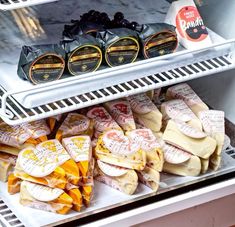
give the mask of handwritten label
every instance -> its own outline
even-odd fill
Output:
[[[44,177],[52,173],[58,165],[58,163],[53,161],[52,159],[48,159],[48,156],[46,155],[42,155],[40,151],[33,148],[28,148],[24,149],[19,153],[17,162],[19,162],[19,164],[24,171],[25,172],[30,175],[36,177]]]
[[[201,139],[199,138],[204,138],[208,135],[207,134],[201,131],[196,128],[193,127],[182,121],[178,120],[174,120],[175,123],[177,127],[180,131],[182,133],[187,136],[191,137],[192,138]]]
[[[30,182],[24,181],[24,185],[26,186],[27,190],[30,194],[33,197],[37,200],[47,202],[52,201],[56,199],[65,192],[61,189],[56,188],[52,188],[36,184]]]
[[[140,114],[145,114],[157,109],[157,108],[147,95],[144,93],[140,94],[139,94],[127,97],[127,99],[129,102],[132,110],[137,113]]]
[[[122,176],[122,175],[126,174],[128,170],[124,168],[108,164],[103,162],[99,160],[97,160],[97,163],[101,171],[107,175],[114,177]]]
[[[115,130],[111,130],[103,134],[103,141],[105,146],[111,153],[119,155],[129,155],[134,153],[138,151],[140,148],[139,144],[129,140],[129,138],[125,136],[124,135],[121,131]]]
[[[176,99],[182,99],[189,107],[194,105],[197,104],[203,103],[201,99],[199,97],[192,89],[188,84],[184,83],[182,84],[176,85],[169,88],[168,87],[167,94],[168,92],[171,96],[172,97]]]
[[[225,126],[224,113],[223,111],[213,110],[206,110],[204,111],[200,111],[199,114],[199,119],[201,120],[203,128],[205,132],[212,136],[212,134],[217,133],[225,134]]]
[[[81,134],[89,128],[90,122],[90,121],[86,116],[75,113],[69,113],[68,115],[60,127],[59,130],[61,130],[63,136],[68,135],[77,135]]]
[[[91,152],[91,141],[89,136],[73,136],[75,137],[66,138],[62,140],[62,143],[64,147],[65,147],[67,151],[71,156],[75,162],[83,161],[87,161],[90,160]]]
[[[169,163],[176,164],[182,163],[190,159],[192,155],[180,149],[170,145],[166,144],[165,144],[162,149],[163,149],[164,159],[165,161]]]

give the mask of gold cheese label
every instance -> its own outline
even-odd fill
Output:
[[[65,67],[65,63],[63,58],[60,56],[52,53],[48,53],[48,54],[43,55],[38,58],[32,63],[30,68],[29,71],[29,78],[31,82],[35,84],[48,82],[51,81],[58,80],[62,75]]]
[[[98,69],[102,61],[102,53],[99,47],[91,45],[85,45],[75,49],[70,56],[68,60],[68,68],[69,72],[73,75],[78,75],[94,71]]]

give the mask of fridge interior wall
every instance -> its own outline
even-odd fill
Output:
[[[69,23],[71,19],[79,19],[80,15],[91,9],[95,9],[101,11],[106,11],[111,18],[116,11],[122,11],[127,19],[131,21],[136,21],[140,23],[162,22],[169,7],[169,3],[163,0],[161,1],[148,0],[144,1],[140,0],[130,0],[132,1],[123,0],[115,1],[117,0],[107,1],[103,0],[97,1],[88,1],[62,0],[58,3],[52,3],[48,5],[44,5],[32,7],[29,11],[37,18],[38,18],[49,38],[49,39],[41,39],[38,41],[42,43],[49,42],[55,42],[59,41],[65,23]],[[234,90],[235,82],[233,75],[234,71],[228,71],[221,74],[211,76],[189,82],[198,94],[212,107],[216,109],[221,109],[226,112],[226,116],[231,122],[235,123],[235,108],[233,108],[233,104],[235,96]],[[7,30],[11,32],[11,36],[7,37],[1,37],[0,48],[4,48],[6,43],[12,42],[18,47],[27,43],[35,43],[29,37],[23,36],[21,32],[13,20],[12,12],[0,12],[0,28],[2,31]],[[207,26],[210,28],[210,18],[203,10],[204,6],[207,10],[210,5],[214,7],[216,4],[208,4],[207,1],[204,1],[200,10]],[[29,220],[32,219],[41,219],[41,212],[27,208],[28,211],[32,214]],[[47,213],[42,217],[47,217],[53,221],[54,221],[58,218],[53,214]],[[6,62],[4,56],[0,56],[0,63],[10,63]],[[218,31],[213,23],[213,27],[221,35],[223,36],[223,32],[219,28]],[[9,54],[7,58],[9,57],[14,46],[12,46],[12,49],[5,49]],[[14,199],[12,196],[8,202],[12,204],[14,203]],[[12,209],[20,214],[20,207]],[[127,197],[123,196],[123,201],[119,202],[128,201]],[[118,192],[114,193],[114,197],[116,194],[120,197]],[[90,214],[94,212],[91,207]],[[134,202],[135,196],[131,198]],[[143,199],[148,196],[143,195]],[[146,194],[152,192],[146,191]],[[232,4],[232,0],[228,2]],[[225,8],[229,7],[229,3]],[[181,184],[185,183],[182,180]],[[224,16],[223,19],[227,19]],[[142,189],[143,191],[147,189]]]

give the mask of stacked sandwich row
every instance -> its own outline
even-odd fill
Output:
[[[158,190],[160,179],[160,171],[185,176],[196,176],[209,170],[217,170],[220,166],[225,137],[224,116],[224,111],[209,110],[207,106],[187,84],[180,84],[169,88],[163,93],[160,89],[149,92],[135,95],[122,99],[107,102],[102,105],[92,107],[70,113],[16,126],[9,126],[2,122],[0,126],[0,157],[1,167],[1,180],[6,180],[8,175],[8,191],[12,194],[20,191],[20,203],[27,206],[65,214],[71,209],[80,211],[83,205],[89,206],[93,192],[93,178],[127,194],[134,194],[140,181],[154,191]]]

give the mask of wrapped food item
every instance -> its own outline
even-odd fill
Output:
[[[99,39],[103,46],[105,58],[106,63],[111,67],[112,67],[125,64],[134,62],[136,59],[138,55],[139,50],[139,46],[137,34],[135,31],[125,28],[115,28],[111,29],[108,29],[104,31],[99,32],[97,37]]]
[[[23,144],[18,147],[19,148],[10,146],[4,144],[0,144],[0,151],[4,152],[5,153],[17,156],[21,150],[27,147],[35,147],[35,144],[33,143],[29,143],[27,142]],[[29,141],[28,139],[27,141]]]
[[[105,108],[101,106],[97,106],[90,109],[87,113],[87,117],[94,120],[94,126],[95,132],[94,134],[96,138],[98,138],[100,134],[111,129],[114,129],[121,130],[120,126],[116,123],[116,122],[106,110]]]
[[[78,212],[80,212],[82,208],[83,204],[82,194],[81,193],[78,187],[78,186],[73,185],[69,183],[66,186],[66,191],[69,196],[73,199],[73,205],[72,209]]]
[[[197,128],[202,131],[202,125],[200,121],[192,111],[186,104],[183,100],[179,99],[176,99],[165,102],[163,102],[161,106],[161,111],[163,115],[163,125],[166,126],[169,119],[173,119],[180,120],[186,122],[191,126]]]
[[[24,206],[30,207],[33,208],[56,213],[61,214],[65,214],[69,212],[72,207],[72,205],[73,199],[66,193],[61,189],[55,188],[51,188],[44,186],[25,181],[24,180],[21,184],[20,193],[20,203]]]
[[[187,161],[180,163],[176,164],[165,162],[164,163],[163,167],[163,171],[169,173],[178,175],[183,176],[197,176],[200,174],[201,170],[201,162],[199,157],[192,155]]]
[[[73,38],[71,38],[65,37],[62,43],[66,53],[68,61],[67,66],[69,73],[76,76],[76,75],[80,75],[86,73],[96,71],[99,67],[102,61],[102,52],[100,48],[100,45],[95,38],[89,35],[82,35],[78,36],[73,36]]]
[[[216,142],[213,138],[208,136],[203,132],[197,129],[192,127],[186,123],[182,121],[177,120],[169,120],[166,128],[163,134],[163,140],[170,144],[180,148],[188,152],[201,158],[207,159],[215,150],[216,146]]]
[[[42,119],[43,120],[32,121],[34,122],[29,122],[22,124],[22,126],[25,130],[25,131],[29,133],[31,138],[34,139],[35,139],[40,142],[42,141],[46,141],[47,139],[47,134],[48,136],[51,132],[50,128],[47,125],[46,120]]]
[[[62,141],[62,143],[65,148],[72,158],[76,163],[78,167],[82,177],[83,183],[85,183],[90,182],[88,181],[93,179],[88,179],[89,175],[90,165],[92,166],[91,160],[92,158],[92,153],[91,140],[89,136],[73,136],[75,137],[64,138]]]
[[[137,171],[137,173],[139,181],[156,192],[157,191],[159,187],[160,177],[160,173],[154,169],[147,166],[141,171]]]
[[[144,24],[139,34],[139,38],[141,45],[143,57],[147,59],[148,58],[156,57],[167,54],[172,53],[176,50],[178,43],[177,37],[174,26],[164,23],[155,23],[151,24]]]
[[[62,76],[65,67],[65,63],[64,59],[65,57],[65,53],[61,46],[54,44],[49,44],[47,45],[22,46],[22,49],[18,65],[18,72],[17,70],[18,76],[22,79],[27,80],[34,84],[44,83],[46,82],[58,80]]]
[[[139,144],[134,141],[131,140],[122,133],[124,132],[117,130],[111,130],[106,132],[101,136],[99,138],[94,153],[96,158],[104,162],[122,167],[127,168],[138,170],[143,170],[146,164],[146,154],[141,148]]]
[[[56,134],[56,140],[57,138],[60,142],[62,138],[69,137],[77,135],[88,135],[92,137],[93,133],[93,127],[94,125],[93,120],[91,120],[85,116],[80,114],[74,113],[69,113],[59,128]]]
[[[222,149],[223,149],[225,138],[225,124],[224,113],[223,111],[213,110],[205,110],[207,111],[203,111],[199,112],[199,119],[201,120],[203,127],[204,131],[210,136],[216,140],[217,144],[216,148],[213,154],[210,158],[210,166],[213,170],[217,170],[220,166]]]
[[[165,21],[165,22],[173,25],[176,26],[176,30],[179,40],[180,43],[187,49],[193,50],[194,49],[199,49],[204,47],[208,47],[212,43],[210,37],[201,17],[198,10],[197,9],[193,0],[180,0],[178,1],[174,1],[171,5],[166,16]]]
[[[162,147],[163,152],[165,161],[163,167],[163,171],[169,173],[184,176],[196,176],[200,174],[201,170],[201,163],[200,158],[189,153],[181,149],[176,147],[169,144],[164,144]]]
[[[208,110],[209,108],[192,89],[188,84],[184,83],[170,87],[167,91],[166,96],[167,101],[168,100],[175,99],[180,99],[184,101],[194,113],[197,117],[199,113],[199,112],[204,110]]]
[[[1,152],[0,153],[0,181],[6,182],[8,180],[8,176],[13,172],[13,167],[15,166],[16,162],[17,156],[16,156],[9,154]]]
[[[64,170],[66,175],[66,179],[71,183],[75,185],[77,185],[80,179],[80,175],[79,170],[74,160],[72,159],[71,158],[67,152],[58,140],[54,139],[55,140],[49,140],[41,143],[36,146],[36,149],[40,152],[51,161],[51,162],[56,163]]]
[[[22,181],[21,179],[17,177],[12,173],[8,176],[8,193],[12,195],[17,193],[20,192],[20,185]]]
[[[133,170],[108,164],[99,160],[97,160],[97,162],[95,166],[94,176],[96,180],[105,184],[109,186],[126,194],[132,195],[135,192],[138,185],[138,177],[135,171]]]
[[[64,169],[60,167],[58,161],[56,160],[59,156],[60,160],[64,158],[62,155],[55,155],[53,156],[54,160],[40,151],[34,148],[25,148],[19,153],[18,157],[14,171],[14,176],[21,179],[51,187],[64,189],[66,185],[67,181],[65,177],[66,174]],[[67,161],[67,156],[65,158]]]
[[[11,126],[6,124],[7,123],[2,122],[1,124],[0,122],[0,143],[10,146],[14,147],[21,148],[22,144],[24,144],[31,136],[22,126],[22,125]]]
[[[134,95],[127,97],[127,99],[129,102],[135,118],[137,118],[138,122],[142,123],[145,127],[150,129],[155,132],[156,132],[160,131],[162,124],[162,114],[150,99],[145,93],[140,94]]]
[[[54,129],[56,125],[56,122],[59,122],[61,120],[62,116],[60,113],[59,115],[57,115],[47,118],[47,124],[48,124],[51,131],[51,133]]]
[[[151,168],[157,171],[162,171],[164,160],[163,153],[161,149],[160,150],[161,145],[157,140],[156,138],[150,129],[138,129],[127,133],[127,135],[130,139],[132,141],[140,145],[141,149],[146,152],[146,165]]]
[[[104,105],[115,121],[121,126],[124,131],[130,131],[136,129],[136,127],[133,115],[131,109],[130,105],[127,101],[121,100],[116,100],[114,101],[106,102]]]

